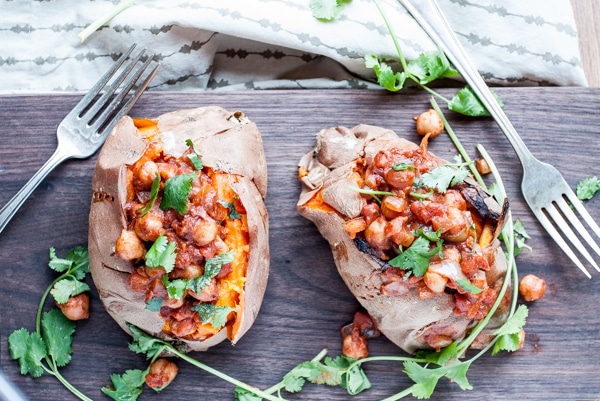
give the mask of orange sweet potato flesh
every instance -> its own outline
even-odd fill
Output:
[[[366,197],[350,187],[362,187],[363,183],[356,173],[361,167],[370,165],[378,152],[391,149],[410,151],[419,149],[419,145],[399,137],[395,132],[381,127],[366,125],[359,125],[352,128],[340,127],[325,129],[317,134],[315,148],[304,156],[299,163],[298,177],[303,187],[296,207],[300,214],[313,222],[331,247],[337,269],[347,287],[374,320],[378,329],[394,343],[407,352],[413,353],[421,349],[432,349],[429,338],[436,337],[447,341],[459,340],[465,337],[474,323],[474,318],[455,313],[456,304],[451,290],[429,297],[421,297],[417,286],[403,293],[389,294],[381,290],[384,283],[384,262],[360,249],[354,239],[354,231],[347,232],[343,226],[353,226],[351,219],[360,218]],[[493,256],[494,264],[485,274],[488,286],[497,290],[502,286],[507,268],[506,259],[497,239],[492,237],[486,228],[485,245]],[[506,297],[487,328],[473,345],[480,348],[490,342],[490,333],[507,318],[508,303]],[[447,164],[442,158],[431,155],[438,164]],[[498,221],[494,227],[496,235],[503,221]],[[501,218],[506,214],[501,211]]]
[[[170,341],[174,339],[183,351],[204,351],[228,338],[234,344],[250,329],[258,314],[267,284],[269,270],[268,215],[264,204],[267,188],[267,170],[261,136],[257,126],[240,112],[230,112],[216,105],[167,113],[155,118],[135,119],[124,117],[110,135],[100,152],[94,172],[92,187],[93,194],[90,212],[88,245],[92,278],[107,311],[124,330],[128,331],[127,324],[133,324],[150,334]],[[220,200],[229,203],[236,202],[244,212],[241,219],[223,221],[225,235],[223,241],[229,249],[234,251],[234,260],[227,275],[220,279],[216,305],[227,305],[237,310],[229,315],[228,325],[217,330],[208,323],[198,327],[194,338],[175,338],[169,334],[168,325],[160,314],[146,309],[145,294],[133,290],[127,281],[136,267],[133,262],[124,260],[115,254],[115,244],[121,233],[128,225],[128,217],[123,207],[132,199],[130,167],[143,155],[152,141],[159,141],[164,154],[179,157],[190,148],[185,142],[191,139],[200,153],[204,168],[209,173]]]

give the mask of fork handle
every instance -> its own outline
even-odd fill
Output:
[[[51,171],[59,164],[69,157],[59,146],[52,155],[45,163],[30,179],[13,197],[0,211],[0,234],[22,205],[48,174]]]
[[[421,4],[425,3],[426,9],[417,10],[410,0],[398,0],[426,32],[436,44],[438,44],[466,81],[496,121],[514,149],[522,164],[529,164],[533,161],[534,157],[526,146],[480,74],[464,50],[435,0],[418,1]],[[427,20],[422,15],[427,15]]]

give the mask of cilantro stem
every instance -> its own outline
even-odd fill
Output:
[[[445,128],[446,132],[450,138],[457,150],[461,156],[466,162],[470,162],[469,168],[473,175],[477,181],[482,187],[487,188],[481,176],[472,162],[471,158],[468,154],[444,115],[434,97],[430,98],[430,102],[433,108],[441,118]]]
[[[167,342],[164,349],[187,362],[221,379],[246,390],[270,401],[287,401],[283,398],[274,396],[255,387],[249,385],[202,363],[181,352]]]
[[[94,21],[89,25],[81,32],[77,36],[80,40],[81,44],[92,34],[105,24],[127,8],[131,6],[137,0],[122,0],[117,6],[113,7],[109,12],[100,17]]]
[[[281,380],[281,381],[265,390],[264,389],[264,393],[271,394],[275,393],[279,393],[281,389],[283,389],[285,385],[283,380]],[[318,362],[322,360],[328,353],[328,349],[324,348],[313,358],[312,357],[311,362]],[[280,399],[282,398],[277,398]]]
[[[391,37],[403,70],[406,75],[406,77],[410,79],[414,82],[421,88],[444,101],[444,102],[448,103],[451,101],[437,92],[433,90],[427,86],[422,84],[419,79],[409,72],[407,62],[392,26],[385,13],[379,4],[378,0],[373,0],[373,1],[381,15]]]

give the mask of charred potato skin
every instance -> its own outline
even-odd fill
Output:
[[[391,130],[369,125],[359,125],[352,128],[338,127],[323,130],[317,134],[315,149],[304,155],[299,164],[299,177],[302,187],[297,207],[299,214],[312,221],[331,247],[337,269],[347,287],[375,321],[377,327],[388,339],[407,352],[413,353],[421,349],[431,349],[425,340],[428,333],[445,333],[455,341],[464,338],[472,327],[473,320],[453,313],[454,303],[452,295],[445,293],[432,298],[420,299],[416,288],[403,295],[385,295],[380,291],[381,283],[382,261],[361,250],[343,228],[344,220],[359,216],[361,208],[361,194],[347,189],[349,185],[357,186],[352,180],[352,172],[358,160],[363,160],[367,166],[379,151],[396,147],[408,150],[419,148],[416,144],[399,137]],[[487,274],[495,289],[499,290],[503,283],[507,268],[505,256],[496,239],[493,245],[495,249],[495,263]],[[474,345],[479,348],[485,346],[491,338],[491,332],[506,320],[508,311],[508,299],[504,301]],[[318,194],[330,208],[313,207],[310,202]],[[447,163],[443,159],[437,158],[441,165]]]
[[[181,154],[186,148],[186,140],[191,139],[200,151],[204,165],[219,171],[237,175],[241,178],[232,186],[246,209],[250,244],[250,248],[244,293],[241,309],[242,316],[237,330],[230,339],[235,344],[252,325],[259,311],[267,284],[269,271],[268,214],[264,204],[267,188],[267,170],[262,141],[258,128],[240,112],[230,112],[217,106],[209,106],[163,114],[156,119],[165,150],[172,154]],[[148,139],[138,131],[130,117],[124,117],[113,130],[99,154],[92,182],[92,200],[90,208],[88,242],[91,275],[105,309],[120,326],[128,333],[127,323],[133,324],[152,335],[170,341],[176,340],[181,349],[188,351],[204,351],[228,338],[226,329],[203,341],[191,341],[169,338],[162,333],[164,322],[158,313],[147,310],[143,294],[133,291],[128,284],[128,277],[134,269],[133,264],[120,259],[115,253],[115,243],[121,231],[127,224],[124,211],[127,195],[126,181],[127,167],[139,159],[147,147]]]

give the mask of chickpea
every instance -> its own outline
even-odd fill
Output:
[[[75,296],[70,297],[67,302],[62,304],[56,303],[57,306],[68,319],[73,321],[82,320],[89,318],[89,297],[87,293],[82,293]]]
[[[444,127],[443,121],[437,112],[433,109],[430,109],[425,112],[421,113],[419,116],[415,117],[417,133],[422,136],[429,134],[431,139],[437,136],[443,131]]]
[[[148,190],[150,189],[158,171],[157,165],[152,161],[145,161],[142,165],[135,169],[135,181],[136,187],[142,190]]]
[[[150,365],[149,371],[145,379],[146,384],[153,389],[159,391],[171,383],[175,378],[178,372],[178,368],[175,363],[165,358],[159,358]]]
[[[520,294],[526,302],[530,302],[538,300],[542,298],[545,292],[546,287],[546,283],[544,279],[539,278],[532,274],[528,274],[522,278],[519,284],[519,292]]]
[[[448,279],[445,277],[437,273],[431,271],[427,271],[424,276],[424,282],[427,287],[433,292],[437,294],[444,292]]]
[[[126,261],[130,261],[142,258],[145,254],[145,248],[143,243],[134,231],[123,229],[119,237],[116,242],[115,248],[115,252],[117,256]]]
[[[491,168],[487,162],[484,158],[480,158],[476,160],[475,159],[475,164],[477,171],[481,174],[487,174],[491,173]]]
[[[140,239],[144,241],[155,241],[165,230],[163,226],[163,214],[161,210],[155,209],[151,209],[150,211],[136,220],[135,227],[135,232]]]

